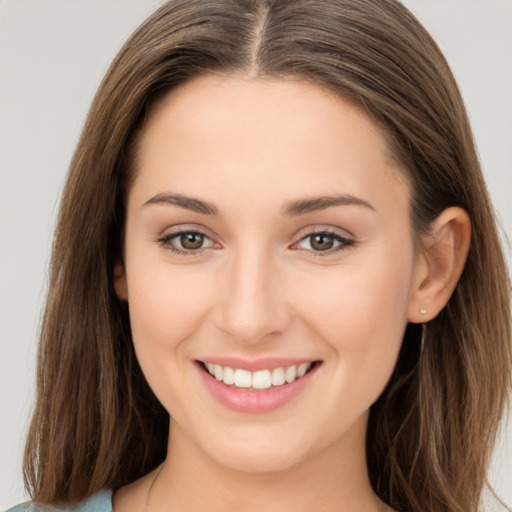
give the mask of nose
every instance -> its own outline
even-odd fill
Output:
[[[233,255],[232,261],[227,265],[226,272],[222,276],[218,321],[218,327],[239,343],[253,345],[268,341],[285,330],[290,320],[289,308],[286,303],[283,286],[282,273],[268,252],[252,247]]]

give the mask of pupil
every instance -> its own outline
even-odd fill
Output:
[[[187,233],[181,235],[180,240],[181,244],[183,248],[192,250],[193,249],[197,249],[201,247],[203,243],[204,237],[202,234],[196,233]]]
[[[332,235],[326,234],[317,234],[313,235],[311,243],[312,248],[319,251],[324,251],[332,248],[334,240]]]

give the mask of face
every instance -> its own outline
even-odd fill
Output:
[[[415,255],[409,215],[410,191],[403,173],[389,156],[385,140],[377,125],[357,108],[319,87],[301,82],[210,76],[196,79],[171,92],[152,114],[142,136],[136,177],[128,196],[124,267],[117,266],[115,286],[119,297],[128,301],[135,349],[148,383],[172,417],[173,435],[197,448],[198,452],[228,467],[248,471],[270,471],[286,469],[324,453],[338,453],[363,444],[368,410],[383,390],[394,368],[407,320],[415,276]]]

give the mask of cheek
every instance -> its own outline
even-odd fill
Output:
[[[175,347],[192,335],[208,311],[210,294],[209,287],[210,282],[207,278],[208,272],[187,272],[186,268],[170,265],[163,261],[140,260],[132,262],[131,266],[127,265],[130,317],[133,339],[138,351],[147,348],[164,350]]]
[[[398,323],[401,327],[407,316],[407,308],[412,272],[411,260],[399,259],[394,263],[391,257],[384,261],[368,258],[369,264],[362,262],[334,268],[323,275],[311,276],[301,280],[302,292],[295,295],[305,299],[301,301],[304,310],[309,310],[312,321],[317,318],[322,320],[318,323],[327,329],[343,327],[340,332],[353,329],[365,331],[380,326],[387,331]]]
[[[334,269],[321,279],[312,279],[305,283],[308,290],[307,294],[301,294],[308,299],[301,302],[303,317],[308,319],[310,329],[319,335],[328,347],[329,355],[336,363],[333,371],[342,382],[356,384],[353,388],[357,393],[368,394],[367,400],[371,403],[376,399],[387,382],[394,368],[407,322],[407,309],[411,279],[413,274],[412,258],[384,252],[378,256],[374,254],[351,264]]]
[[[137,358],[149,385],[166,410],[173,411],[173,415],[179,416],[183,410],[180,389],[183,389],[182,376],[190,371],[191,347],[190,340],[194,338],[201,326],[209,308],[207,281],[199,273],[186,272],[183,268],[167,264],[161,261],[139,260],[133,259],[127,266],[130,319],[132,337]]]

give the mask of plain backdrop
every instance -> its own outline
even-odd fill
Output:
[[[0,511],[26,498],[22,482],[21,464],[23,440],[33,402],[37,329],[45,291],[45,281],[52,235],[60,193],[67,168],[95,89],[113,57],[131,31],[162,2],[155,0],[0,0]],[[502,224],[508,261],[512,252],[505,238],[512,236],[512,0],[405,0],[406,5],[417,15],[441,46],[458,80],[469,111],[487,181]],[[495,454],[490,480],[506,503],[512,506],[512,425],[505,423]]]

